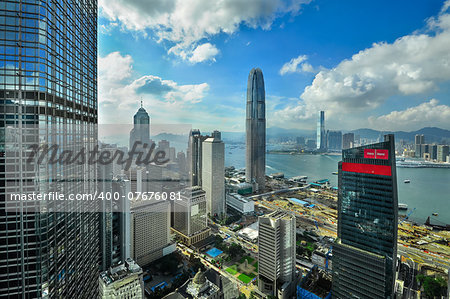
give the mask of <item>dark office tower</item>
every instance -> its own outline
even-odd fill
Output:
[[[328,131],[327,134],[327,139],[328,149],[331,150],[339,151],[342,150],[342,132],[340,131]]]
[[[345,299],[350,298],[393,298],[397,250],[397,227],[398,209],[394,135],[385,135],[384,142],[343,150],[342,160],[339,164],[339,173],[338,182],[339,186],[338,201],[338,237],[333,248],[333,275],[332,292],[333,298]]]
[[[348,149],[352,147],[353,147],[354,141],[354,133],[345,133],[347,134],[343,134],[342,141],[342,148],[344,149]]]
[[[130,133],[129,147],[130,151],[137,140],[142,143],[150,144],[150,118],[148,113],[143,107],[142,100],[141,102],[141,106],[136,113],[133,118],[133,122],[134,126]],[[136,148],[140,148],[139,146]]]
[[[202,136],[199,129],[192,129],[190,132],[187,153],[188,166],[190,174],[191,186],[201,186],[202,184],[202,142],[208,138],[208,136]]]
[[[415,134],[415,156],[418,158],[422,158],[423,154],[422,149],[422,144],[425,144],[425,139],[423,134],[421,135],[417,134],[416,136]]]
[[[265,91],[263,75],[261,69],[255,68],[250,71],[250,73],[248,77],[246,111],[246,178],[247,182],[253,184],[253,191],[262,190],[265,188],[265,160],[266,138],[265,98]]]
[[[325,120],[324,111],[320,111],[319,114],[319,116],[317,124],[317,140],[316,145],[318,150],[326,150],[326,140],[325,124]]]
[[[35,191],[40,194],[55,192],[76,194],[93,192],[95,188],[95,165],[53,164],[27,162],[26,156],[18,155],[33,144],[55,144],[65,149],[77,150],[84,148],[89,151],[98,143],[95,126],[97,122],[97,0],[66,1],[43,1],[5,0],[0,2],[0,50],[0,132],[14,130],[11,140],[0,139],[0,298],[94,298],[98,295],[99,253],[99,242],[98,238],[99,216],[92,204],[75,202],[67,203],[44,201],[37,203],[27,202],[15,203],[10,200],[12,194],[24,194]]]

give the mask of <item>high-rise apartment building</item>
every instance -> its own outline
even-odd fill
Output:
[[[13,203],[7,200],[13,194],[60,192],[65,193],[87,193],[95,191],[95,165],[53,164],[27,162],[23,150],[34,144],[58,145],[62,148],[77,151],[83,148],[90,150],[97,144],[95,128],[97,117],[97,0],[71,1],[42,1],[6,0],[0,2],[0,20],[2,26],[0,38],[0,61],[0,129],[3,133],[8,126],[14,133],[8,141],[0,137],[0,141],[0,185],[0,298],[94,298],[98,295],[99,251],[98,229],[100,220],[94,203],[78,202],[67,204],[46,201],[37,203],[27,202]],[[70,177],[72,181],[64,180]]]
[[[384,142],[344,150],[342,154],[342,160],[339,164],[339,173],[338,182],[339,186],[338,201],[338,237],[333,247],[333,275],[332,294],[333,298],[393,298],[397,252],[397,233],[398,211],[397,186],[394,135],[386,135]]]
[[[316,135],[317,139],[316,144],[318,150],[326,150],[327,145],[326,142],[327,138],[326,140],[325,121],[325,113],[324,111],[320,111],[317,123],[317,131]]]
[[[447,145],[438,145],[437,148],[437,161],[440,162],[446,162],[447,157],[449,154],[449,146]]]
[[[415,156],[418,158],[422,158],[423,154],[422,150],[422,146],[421,145],[425,144],[425,138],[423,134],[419,135],[418,133],[416,136],[415,134]]]
[[[354,133],[345,133],[347,134],[343,134],[342,139],[342,149],[348,149],[352,147],[353,147],[354,143]]]
[[[258,272],[259,270],[258,284],[259,290],[264,293],[279,298],[290,298],[293,294],[297,280],[296,273],[296,220],[294,215],[285,211],[276,211],[269,214],[259,217],[258,256]]]
[[[266,129],[265,106],[265,91],[264,80],[262,72],[260,68],[255,68],[250,71],[248,78],[247,87],[246,114],[246,180],[254,186],[254,191],[259,190],[263,190],[265,187],[265,162],[266,140]]]
[[[207,210],[207,205],[205,192],[198,186],[193,186],[182,191],[180,197],[181,200],[174,201],[174,216],[173,231],[178,235],[182,242],[188,246],[198,243],[209,237],[211,229],[208,227]]]
[[[212,216],[216,215],[221,217],[226,213],[225,200],[225,171],[224,166],[225,146],[220,137],[220,132],[214,131],[212,137],[205,140],[202,145],[202,189],[206,192],[207,210],[208,214]]]

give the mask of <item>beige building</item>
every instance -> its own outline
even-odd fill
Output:
[[[258,254],[259,268],[258,286],[260,291],[268,295],[276,296],[278,298],[291,298],[295,291],[295,286],[297,281],[296,274],[296,220],[294,215],[285,211],[274,211],[272,213],[259,217],[259,233],[258,244],[259,250]]]
[[[211,229],[208,226],[207,220],[206,203],[205,190],[204,192],[200,186],[194,186],[196,187],[187,188],[181,193],[180,200],[174,201],[174,221],[172,230],[173,230],[185,245],[189,246],[202,241],[210,236]]]
[[[170,233],[170,203],[167,201],[160,201],[155,201],[139,205],[131,208],[130,225],[131,256],[139,265],[144,266],[176,250],[176,245],[172,240]]]
[[[224,159],[225,146],[221,139],[221,135],[219,131],[214,131],[211,138],[206,139],[202,144],[202,188],[206,193],[207,209],[207,213],[212,216],[215,215],[220,216],[224,215],[226,211],[225,202],[225,182]]]
[[[130,298],[137,299],[144,298],[144,287],[142,278],[143,270],[131,259],[127,259],[125,262],[111,267],[106,271],[100,273],[99,280],[99,298],[104,299],[126,299]]]

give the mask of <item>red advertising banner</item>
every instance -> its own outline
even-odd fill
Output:
[[[375,155],[376,153],[375,158],[378,159],[383,159],[387,160],[388,158],[388,150],[382,149],[377,149]]]
[[[391,168],[390,166],[380,165],[365,164],[357,163],[349,163],[346,162],[342,163],[342,171],[359,173],[372,174],[379,175],[390,176],[392,175]]]
[[[388,158],[388,152],[390,151],[383,149],[364,149],[364,158],[375,159],[382,159],[387,160]]]
[[[375,149],[364,149],[364,158],[369,158],[374,159],[376,158],[376,154]]]

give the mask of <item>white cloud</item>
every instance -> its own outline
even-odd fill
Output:
[[[244,24],[253,28],[260,27],[264,29],[269,29],[275,19],[280,16],[287,14],[297,15],[301,9],[301,5],[308,3],[312,0],[248,0],[244,1],[238,0],[222,1],[198,0],[99,0],[100,13],[114,23],[119,22],[124,30],[139,32],[144,36],[154,35],[158,42],[167,41],[172,45],[168,52],[179,56],[183,59],[193,62],[200,62],[193,58],[193,52],[203,40],[221,33],[232,34],[238,30],[240,25]]]
[[[413,95],[421,95],[426,96],[427,93],[436,91],[441,83],[450,81],[450,15],[447,11],[450,6],[450,1],[447,1],[442,11],[438,16],[428,19],[427,32],[421,33],[416,32],[399,38],[392,43],[381,42],[375,43],[370,47],[357,53],[350,58],[339,63],[336,67],[329,69],[322,68],[316,75],[311,85],[306,87],[300,97],[299,104],[290,106],[278,113],[278,120],[287,122],[302,119],[315,120],[318,110],[325,110],[328,117],[339,121],[338,126],[343,127],[348,127],[350,122],[357,118],[361,126],[364,121],[364,114],[369,112],[389,101],[393,101],[397,98]],[[302,55],[288,62],[284,73],[297,69],[298,64],[302,62]],[[351,118],[345,117],[351,114]]]
[[[215,57],[219,52],[219,50],[213,45],[209,43],[205,43],[196,47],[194,51],[192,52],[192,56],[188,58],[190,62],[195,63],[211,60],[211,61],[215,61]]]
[[[450,106],[446,105],[439,105],[439,101],[434,98],[417,106],[411,107],[401,111],[393,111],[388,114],[376,117],[370,117],[369,122],[373,127],[377,127],[381,130],[404,130],[409,131],[428,126],[436,126],[444,128],[450,128]]]
[[[128,55],[123,55],[118,52],[114,52],[103,57],[99,57],[99,67],[98,71],[99,77],[99,104],[103,106],[103,113],[100,117],[100,123],[123,122],[127,123],[130,117],[125,114],[117,114],[117,109],[128,112],[132,115],[132,109],[134,109],[142,97],[147,105],[158,110],[158,117],[169,119],[174,116],[177,111],[181,116],[184,109],[202,101],[209,89],[209,85],[206,83],[181,85],[171,80],[166,80],[154,75],[145,75],[133,80],[132,71],[133,58]]]
[[[290,73],[311,72],[315,72],[315,71],[311,64],[310,64],[306,62],[308,56],[304,55],[299,55],[298,57],[294,58],[292,58],[289,62],[285,63],[279,71],[280,75],[284,75]]]

